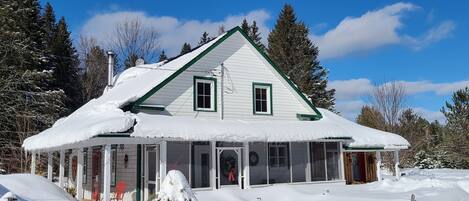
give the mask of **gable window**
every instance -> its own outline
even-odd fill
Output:
[[[194,110],[197,111],[216,111],[216,79],[214,78],[198,77],[194,77]]]
[[[272,113],[272,86],[271,84],[261,83],[253,83],[253,113],[256,114],[260,114],[271,115]]]

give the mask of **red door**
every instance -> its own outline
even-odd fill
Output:
[[[92,199],[95,200],[100,200],[100,196],[101,188],[100,190],[101,182],[101,177],[100,179],[101,173],[101,150],[99,149],[93,149],[92,158]]]

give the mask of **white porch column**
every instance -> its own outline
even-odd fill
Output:
[[[59,169],[59,186],[60,188],[64,188],[64,179],[65,157],[65,152],[64,150],[60,150],[60,159],[59,164],[60,162]]]
[[[166,175],[167,171],[167,143],[166,141],[162,141],[160,145],[160,183],[161,181],[160,187]]]
[[[395,167],[395,171],[396,177],[398,180],[400,177],[399,160],[399,151],[397,150],[395,151],[394,152]]]
[[[212,141],[210,142],[211,146],[211,160],[210,177],[210,186],[213,188],[211,189],[216,189],[216,162],[217,158],[216,147],[216,141]]]
[[[339,155],[340,153],[339,157],[340,161],[339,162],[340,178],[341,180],[345,180],[345,174],[344,159],[343,142],[339,142]]]
[[[50,181],[52,181],[53,177],[53,168],[52,153],[50,152],[48,152],[48,159],[47,174],[47,179]]]
[[[103,187],[103,201],[110,201],[110,197],[111,177],[111,146],[112,145],[108,144],[104,146],[104,162]]]
[[[83,148],[79,148],[77,156],[77,164],[76,183],[76,197],[78,200],[82,200],[83,198]]]
[[[33,176],[36,172],[36,155],[38,155],[34,152],[30,153],[32,154],[31,157],[31,165],[30,170],[32,175],[33,173]]]
[[[243,172],[244,178],[244,188],[246,189],[250,188],[250,177],[249,160],[249,142],[245,142],[243,143],[244,151],[244,155],[243,157],[244,161],[243,165],[244,164]]]
[[[382,177],[381,170],[381,163],[382,165],[381,155],[379,151],[376,152],[376,157],[377,161],[376,164],[376,168],[377,180],[380,181],[381,181]]]

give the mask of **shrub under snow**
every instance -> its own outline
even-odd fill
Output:
[[[187,181],[184,175],[180,171],[176,170],[170,170],[167,174],[162,183],[160,191],[157,195],[156,201],[197,201],[197,199],[192,191],[190,186]]]

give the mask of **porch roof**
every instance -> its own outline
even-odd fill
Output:
[[[149,138],[161,140],[208,141],[261,142],[315,141],[329,139],[351,139],[344,142],[346,146],[352,148],[368,148],[390,150],[407,148],[409,144],[405,139],[398,135],[374,129],[359,125],[325,109],[318,108],[324,117],[319,120],[313,121],[274,120],[265,121],[203,119],[190,117],[156,115],[141,113],[135,114],[125,113],[121,118],[110,115],[106,117],[86,119],[76,122],[75,127],[55,132],[45,132],[28,139],[22,146],[27,150],[45,150],[64,147],[77,146],[82,142],[84,146],[92,139],[98,136],[103,137],[116,135],[113,133],[99,132],[105,130],[127,130],[133,126],[133,132],[126,136],[129,142],[133,144],[135,140]],[[126,139],[121,137],[120,143],[125,145]]]
[[[373,148],[389,150],[390,149],[406,149],[409,145],[408,141],[396,134],[390,133],[359,125],[325,109],[317,108],[323,116],[320,120],[312,121],[288,121],[284,120],[260,121],[230,120],[204,119],[189,117],[181,117],[157,115],[151,115],[143,113],[137,114],[136,123],[132,137],[161,138],[171,140],[204,141],[214,140],[219,141],[252,142],[256,141],[265,142],[313,141],[328,139],[348,139],[346,145],[353,148]]]

